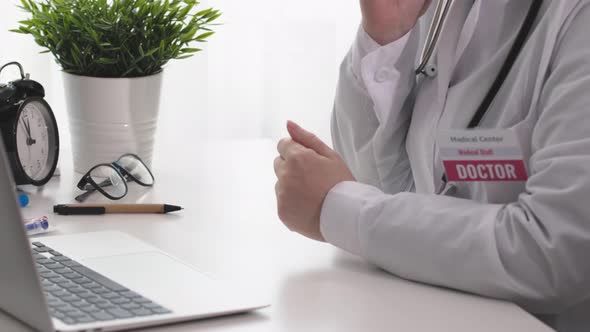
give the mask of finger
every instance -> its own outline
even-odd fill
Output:
[[[284,138],[279,141],[279,142],[277,146],[277,150],[280,155],[283,159],[288,160],[290,156],[297,152],[300,152],[305,149],[305,147],[289,138]]]
[[[285,160],[280,156],[279,156],[275,158],[273,163],[275,175],[276,174],[278,177],[280,169],[284,166]]]
[[[329,157],[333,156],[335,152],[315,135],[312,133],[307,131],[292,121],[288,121],[287,126],[288,131],[294,141],[304,146],[305,147],[313,150],[319,154],[325,157]]]
[[[278,182],[277,181],[275,185],[276,205],[276,212],[279,219],[284,225],[285,223],[283,219],[284,219],[284,217],[282,209],[282,204],[280,199],[281,193],[280,183]]]
[[[276,203],[277,215],[279,216],[281,215],[280,210],[280,183],[281,182],[277,181],[274,188],[275,190]],[[280,220],[280,217],[279,218]]]

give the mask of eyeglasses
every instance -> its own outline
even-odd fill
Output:
[[[145,187],[151,187],[154,183],[154,176],[142,160],[136,154],[124,154],[116,161],[109,164],[99,164],[90,169],[81,179],[77,185],[77,187],[85,192],[75,197],[76,201],[81,202],[85,201],[88,196],[97,191],[112,200],[118,200],[124,197],[128,191],[127,181],[131,180]]]

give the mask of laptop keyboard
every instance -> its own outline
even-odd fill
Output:
[[[32,247],[37,269],[45,292],[50,314],[54,317],[69,325],[132,318],[171,313],[171,311],[86,267],[50,248],[39,242],[34,242]]]

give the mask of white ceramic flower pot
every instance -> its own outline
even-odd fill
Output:
[[[146,77],[132,78],[103,78],[80,76],[64,73],[65,90],[71,137],[74,166],[75,172],[84,173],[96,164],[114,162],[119,156],[125,153],[136,153],[151,167],[158,116],[162,73]]]

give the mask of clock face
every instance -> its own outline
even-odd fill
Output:
[[[56,148],[57,140],[57,132],[53,118],[45,105],[41,102],[37,100],[33,100],[24,104],[17,120],[16,135],[16,145],[19,161],[26,175],[33,181],[41,181],[47,178],[52,171],[57,152]]]

